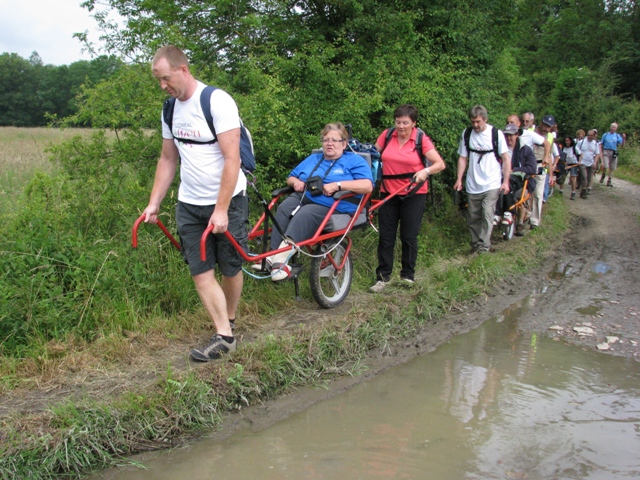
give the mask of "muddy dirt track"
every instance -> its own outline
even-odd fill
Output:
[[[459,312],[440,320],[417,337],[371,353],[365,374],[336,381],[329,391],[290,395],[268,408],[268,423],[355,384],[364,381],[382,370],[434,349],[455,335],[468,331],[519,302],[527,302],[528,307],[520,318],[519,328],[527,333],[544,334],[591,349],[600,348],[603,354],[614,354],[640,360],[640,262],[638,256],[638,240],[640,236],[640,187],[615,179],[615,188],[608,188],[596,183],[593,194],[586,199],[569,200],[568,190],[564,194],[564,201],[568,203],[572,218],[572,227],[561,245],[541,268],[523,278],[509,278],[490,295],[470,302]],[[189,368],[184,354],[191,346],[203,340],[195,337],[176,340],[150,339],[132,348],[131,361],[112,369],[95,368],[88,372],[66,365],[64,371],[34,388],[12,390],[0,395],[0,415],[22,414],[46,410],[50,405],[72,398],[87,396],[95,399],[122,394],[132,388],[151,383],[165,371],[168,361],[178,370]],[[350,305],[366,299],[367,294],[351,296],[346,305],[332,311],[332,315],[348,314]],[[301,318],[280,318],[267,327],[285,330],[291,325],[298,324]],[[327,312],[316,308],[313,312],[306,310],[300,314],[320,322]],[[244,343],[263,332],[248,325],[249,332],[244,335]],[[251,416],[267,408],[263,405],[245,412],[244,422]],[[497,239],[496,247],[498,251],[506,245]],[[574,328],[582,328],[587,334],[579,334]]]
[[[279,399],[244,410],[241,414],[233,414],[213,437],[223,439],[244,427],[259,430],[370,378],[383,370],[407,361],[415,356],[431,351],[455,335],[463,333],[504,312],[522,309],[518,317],[518,327],[525,334],[547,335],[560,341],[609,354],[620,355],[640,362],[640,265],[638,247],[640,235],[640,187],[617,179],[614,189],[597,184],[588,199],[569,200],[569,190],[564,192],[564,201],[568,202],[573,225],[559,248],[555,250],[545,265],[523,278],[509,278],[492,295],[469,302],[462,310],[431,326],[415,339],[405,340],[383,352],[373,352],[366,363],[368,367],[364,374],[334,381],[328,390],[303,389]],[[505,244],[497,240],[494,247],[499,251]]]
[[[632,184],[614,179],[615,187],[609,188],[597,183],[592,195],[585,199],[569,200],[568,191],[564,195],[565,201],[570,203],[573,225],[561,248],[538,275],[546,277],[538,286],[541,292],[532,296],[536,306],[519,322],[520,328],[559,337],[572,343],[640,360],[640,262],[638,249],[640,236],[640,188]],[[583,327],[583,334],[576,331],[576,327]]]

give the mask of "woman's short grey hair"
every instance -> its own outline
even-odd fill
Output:
[[[488,113],[486,108],[482,105],[476,105],[470,109],[469,113],[469,117],[470,119],[474,119],[480,116],[486,121],[488,118]]]
[[[348,140],[349,136],[345,126],[340,122],[333,123],[329,123],[325,125],[321,132],[321,139],[325,137],[330,131],[338,131],[340,134],[342,140]]]

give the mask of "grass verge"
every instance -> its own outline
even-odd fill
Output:
[[[345,316],[334,315],[319,324],[300,326],[277,335],[257,335],[257,340],[245,344],[228,359],[182,372],[168,366],[165,374],[153,384],[133,390],[120,397],[97,401],[89,399],[55,405],[42,413],[2,418],[0,434],[0,478],[56,478],[79,475],[95,469],[122,463],[122,458],[137,452],[168,447],[217,426],[226,411],[278,396],[293,387],[321,382],[357,371],[371,349],[384,349],[394,341],[411,337],[424,328],[436,328],[444,315],[459,304],[487,292],[505,277],[522,274],[540,264],[550,250],[548,246],[559,243],[568,226],[568,214],[562,199],[552,198],[546,207],[544,227],[521,239],[502,244],[496,254],[466,257],[468,236],[461,217],[453,215],[425,225],[424,232],[430,240],[422,240],[416,287],[412,289],[391,286],[389,294],[367,296],[366,301],[356,302]],[[368,233],[359,237],[355,271],[371,272],[371,248],[376,236]],[[354,284],[355,295],[369,286],[373,278],[357,277]],[[295,305],[286,308],[293,313]]]
[[[640,148],[636,146],[624,146],[620,151],[618,169],[615,171],[614,176],[633,183],[636,184],[640,184]]]

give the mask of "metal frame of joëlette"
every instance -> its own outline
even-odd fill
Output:
[[[371,202],[367,218],[371,222],[376,211],[388,200],[404,192],[410,193],[418,189],[422,184],[409,180],[405,185],[383,199],[376,199],[370,200],[370,194],[365,194],[358,208],[345,228],[326,233],[322,233],[331,216],[335,211],[341,200],[357,195],[349,191],[341,191],[334,194],[335,201],[315,234],[310,238],[296,244],[297,248],[306,247],[310,252],[316,244],[338,237],[345,236],[351,229],[367,204]],[[293,250],[293,245],[269,251],[256,255],[248,255],[228,230],[223,233],[246,262],[257,263],[267,257],[283,252]],[[260,229],[269,216],[265,210],[248,235],[249,241],[265,235],[264,228]],[[275,191],[272,195],[272,199],[264,209],[271,210],[280,198],[285,195],[293,192],[293,188],[287,187]],[[200,256],[202,261],[206,261],[206,242],[208,235],[212,233],[215,225],[209,225],[202,235],[200,243]],[[132,229],[132,248],[138,248],[137,233],[139,225],[144,221],[145,214],[142,214],[135,222]],[[159,219],[157,225],[177,249],[181,249],[180,243],[175,239]],[[352,242],[348,237],[348,244],[340,266],[331,261],[333,265],[338,271],[342,269],[351,249]]]
[[[511,206],[509,210],[517,211],[519,207],[521,207],[524,203],[528,201],[532,194],[528,192],[528,184],[529,180],[532,176],[527,175],[525,178],[520,198]]]

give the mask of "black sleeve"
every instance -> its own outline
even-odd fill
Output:
[[[519,152],[520,160],[520,166],[513,168],[513,171],[518,172],[522,172],[529,175],[535,175],[537,172],[537,162],[534,154],[532,150],[529,146],[526,145],[521,147]]]

